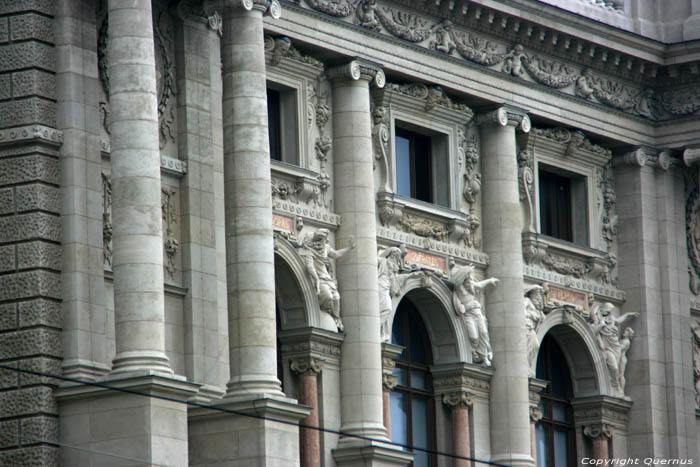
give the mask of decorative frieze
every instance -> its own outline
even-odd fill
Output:
[[[323,367],[323,360],[319,358],[313,357],[298,357],[291,360],[290,365],[290,369],[295,373],[300,375],[307,374],[321,374]]]
[[[296,48],[288,37],[279,37],[265,36],[264,41],[265,51],[270,57],[270,65],[275,66],[280,64],[283,59],[289,59],[318,68],[323,71],[324,66],[321,61],[311,56],[303,54]]]
[[[0,130],[0,145],[7,143],[30,142],[30,141],[42,143],[57,147],[63,143],[63,135],[61,131],[53,128],[42,125],[27,125],[29,126],[14,127]]]
[[[112,243],[113,229],[111,220],[112,204],[112,188],[110,174],[101,171],[102,189],[103,219],[103,258],[104,268],[110,270],[112,269],[113,248]]]
[[[447,392],[442,395],[442,401],[447,407],[451,408],[460,407],[464,408],[468,408],[473,406],[474,399],[474,395],[466,391],[460,391]]]
[[[163,186],[161,189],[161,203],[163,227],[164,266],[166,279],[174,281],[177,268],[176,265],[176,255],[179,249],[180,245],[176,235],[176,229],[178,213],[176,207],[176,199],[177,191],[171,187]]]
[[[695,393],[695,403],[696,409],[700,409],[700,321],[697,319],[693,319],[691,329],[692,333],[693,353],[693,377]]]
[[[686,222],[686,239],[689,262],[688,273],[689,271],[689,287],[691,292],[697,296],[700,292],[700,190],[696,187],[690,194],[686,201],[686,210],[685,214]]]

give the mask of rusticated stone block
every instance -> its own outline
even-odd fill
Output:
[[[62,355],[62,341],[60,331],[52,329],[42,328],[32,328],[34,329],[22,330],[0,334],[0,359],[20,358],[29,355],[43,354],[53,356],[60,358]]]
[[[34,97],[25,99],[9,101],[0,103],[0,121],[7,122],[11,122],[15,125],[27,125],[36,123],[51,126],[55,126],[56,120],[56,104],[43,98]],[[0,55],[0,63],[2,58]]]
[[[14,300],[38,297],[40,296],[61,299],[61,289],[60,274],[47,271],[38,270],[11,274],[4,276],[0,276],[0,300]]]
[[[45,184],[33,184],[21,186],[16,188],[17,212],[23,212],[37,210],[56,212],[60,212],[60,191],[58,187],[43,185]]]
[[[59,185],[59,167],[57,159],[36,154],[23,157],[0,159],[0,186],[37,181],[42,181],[53,184]]]
[[[22,436],[35,440],[58,441],[59,425],[57,417],[45,416],[37,416],[20,420],[21,426],[21,432]]]
[[[53,19],[33,13],[27,13],[10,17],[10,36],[13,41],[17,41],[29,39],[37,39],[46,42],[54,43],[53,26]]]
[[[6,304],[0,305],[0,331],[3,331],[17,328],[18,324],[17,311],[16,305],[17,304],[13,303]]]
[[[5,189],[0,189],[0,215],[8,214],[13,213],[15,208],[14,203],[14,193],[12,188]]]
[[[18,387],[19,381],[19,375],[17,371],[1,368],[0,369],[0,389],[7,389],[14,388]],[[18,362],[3,362],[3,364],[12,367],[16,366]]]
[[[37,239],[42,239],[60,242],[60,221],[58,217],[53,215],[40,212],[34,212],[35,213],[0,218],[0,243],[10,243],[24,240]]]
[[[18,269],[41,268],[45,268],[60,271],[61,267],[61,247],[60,245],[39,241],[24,243],[16,245],[17,255],[17,265]]]
[[[52,301],[44,299],[36,299],[18,303],[19,327],[26,327],[38,325],[51,326],[49,327],[61,328],[62,323],[61,318],[61,306],[59,302]]]
[[[5,272],[12,271],[16,269],[16,262],[15,245],[7,245],[5,246],[0,246],[0,272]]]
[[[56,375],[61,375],[61,360],[54,358],[39,357],[20,361],[20,368],[47,374]],[[20,386],[34,385],[37,384],[58,385],[60,381],[54,378],[25,373],[20,372],[19,377]]]
[[[55,71],[56,67],[55,49],[50,45],[38,42],[30,41],[32,42],[9,43],[0,46],[0,72],[9,71],[31,67],[41,68],[50,71]]]
[[[44,445],[27,447],[0,452],[0,465],[15,466],[51,466],[58,465],[58,459],[59,449],[55,447]]]
[[[28,11],[34,11],[46,14],[47,15],[54,16],[55,14],[56,0],[0,0],[0,14],[16,13]]]
[[[4,75],[0,75],[0,100],[9,99],[12,95],[10,82],[11,84],[10,75],[5,73]],[[1,20],[0,22],[0,28],[1,26]],[[0,33],[1,35],[1,30]]]
[[[8,19],[6,18],[0,18],[0,43],[4,43],[8,41],[9,39]]]
[[[10,421],[0,422],[0,449],[14,446],[18,444],[19,428],[19,421],[17,420]]]
[[[57,414],[57,405],[53,396],[53,389],[47,386],[38,386],[34,387],[0,392],[0,406],[3,407],[3,416],[7,418],[25,415],[42,414]],[[1,460],[0,465],[6,465]],[[35,464],[25,464],[29,466]]]
[[[32,95],[36,95],[52,99],[56,99],[56,75],[39,70],[28,70],[19,72],[12,73],[12,97],[16,98],[28,96]]]

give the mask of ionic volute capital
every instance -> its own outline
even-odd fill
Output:
[[[613,430],[608,424],[602,423],[593,423],[595,424],[584,425],[584,435],[591,439],[596,439],[600,438],[607,439],[611,439],[613,434]]]
[[[256,10],[263,12],[264,15],[268,15],[275,19],[279,19],[281,15],[281,5],[278,0],[220,0],[218,1],[211,1],[210,4],[221,4],[225,10],[228,9],[242,9],[248,11]]]
[[[316,375],[322,372],[323,366],[323,360],[319,358],[311,357],[298,357],[291,360],[290,369],[294,372],[300,375],[307,375],[311,374]]]
[[[683,161],[686,166],[691,167],[700,164],[700,148],[696,148],[692,149],[685,149],[683,153]]]
[[[531,128],[531,122],[528,116],[524,111],[506,106],[503,106],[488,112],[481,114],[476,117],[476,125],[483,125],[512,126],[525,133],[529,132]]]
[[[649,156],[646,151],[642,148],[638,148],[634,150],[616,157],[613,160],[613,166],[628,165],[642,167],[646,164]]]
[[[383,88],[386,83],[386,77],[381,67],[371,63],[359,60],[353,60],[345,64],[330,68],[326,72],[327,77],[332,80],[350,80],[354,81],[363,80],[369,82],[378,88]]]
[[[442,398],[442,402],[447,406],[451,408],[467,408],[473,406],[473,394],[462,390],[451,392],[443,394]]]

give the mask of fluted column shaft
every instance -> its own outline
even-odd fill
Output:
[[[372,145],[369,86],[371,79],[383,85],[383,71],[354,62],[328,71],[333,81],[333,114],[335,207],[343,222],[336,235],[336,247],[345,247],[356,241],[357,247],[337,262],[337,274],[341,297],[341,310],[346,336],[342,346],[341,377],[341,431],[385,439],[386,433],[383,422],[381,344],[377,281],[377,257],[375,203],[373,179]]]
[[[521,223],[517,174],[516,125],[529,132],[529,118],[522,112],[506,107],[502,107],[494,111],[478,117],[482,141],[482,200],[484,249],[490,258],[487,276],[499,278],[500,283],[486,292],[486,312],[488,316],[495,372],[491,381],[491,401],[490,408],[492,461],[517,466],[533,466],[530,447],[528,369],[523,302]]]
[[[134,0],[129,2],[109,1],[109,56],[111,123],[111,156],[112,170],[113,260],[116,352],[112,372],[137,371],[156,371],[172,373],[164,349],[164,306],[160,166],[157,98],[151,4],[151,0]]]
[[[227,387],[227,396],[248,395],[252,393],[281,395],[280,384],[277,378],[276,327],[272,214],[270,184],[271,180],[267,117],[266,82],[262,15],[269,4],[257,1],[248,11],[242,3],[228,2],[223,15],[224,19],[222,48],[223,62],[224,187],[225,195],[225,221],[229,332],[230,378]]]

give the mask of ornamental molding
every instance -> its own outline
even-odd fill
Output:
[[[19,143],[38,143],[43,144],[57,148],[61,146],[63,142],[63,135],[62,131],[43,125],[28,125],[18,127],[8,128],[0,130],[0,146]]]
[[[474,398],[474,394],[463,390],[443,393],[442,398],[442,402],[448,407],[453,409],[460,408],[469,408],[473,406]]]
[[[308,65],[322,71],[325,65],[319,60],[313,57],[301,53],[293,44],[291,40],[287,36],[278,37],[274,37],[267,35],[264,38],[264,47],[266,55],[269,57],[269,65],[274,66],[280,65],[283,60],[290,60],[301,64]]]
[[[278,335],[281,343],[281,352],[285,361],[292,361],[299,358],[315,359],[323,363],[324,368],[335,367],[339,366],[341,353],[340,348],[344,339],[342,335],[334,332],[316,328],[300,328],[296,329],[280,331]]]
[[[301,375],[317,375],[321,373],[323,369],[324,359],[307,356],[305,357],[297,357],[292,359],[290,363],[290,368],[292,372]]]
[[[603,423],[596,423],[584,425],[583,430],[584,435],[589,438],[593,440],[598,439],[603,439],[608,440],[612,438],[614,431],[610,425]]]
[[[454,1],[421,2],[362,0],[355,2],[348,0],[300,0],[299,7],[322,12],[366,30],[370,34],[380,34],[413,44],[435,54],[449,57],[491,70],[513,79],[536,83],[556,92],[619,111],[627,115],[653,121],[663,121],[700,113],[700,75],[697,64],[672,65],[667,67],[527,21],[487,7],[464,2],[456,9]]]
[[[689,271],[689,288],[693,295],[698,296],[700,293],[700,192],[697,186],[690,193],[686,200],[685,216],[686,222],[686,236],[687,252],[689,260],[688,273]]]
[[[629,412],[632,406],[632,402],[628,400],[607,396],[593,396],[584,398],[576,398],[571,401],[574,411],[574,417],[577,426],[584,426],[592,424],[605,424],[617,430],[626,432],[629,418]]]
[[[695,393],[695,405],[696,409],[700,409],[700,320],[696,318],[692,320],[691,326],[693,349],[693,378]]]
[[[431,371],[433,379],[433,385],[436,396],[441,397],[445,394],[464,392],[482,400],[488,400],[490,388],[490,381],[493,374],[493,370],[480,365],[464,363],[458,363],[431,367]]]

